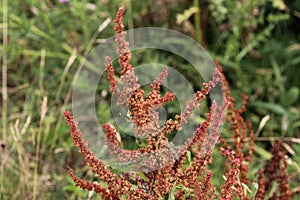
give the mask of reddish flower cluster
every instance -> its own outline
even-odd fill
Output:
[[[123,14],[125,10],[124,8],[120,8],[117,13],[116,19],[114,21],[116,24],[114,28],[115,32],[117,33],[116,42],[118,44],[117,51],[118,55],[119,53],[119,58],[118,62],[119,62],[122,69],[122,70],[119,75],[123,75],[128,71],[133,69],[131,63],[130,65],[131,52],[130,54],[129,43],[125,41],[126,35],[126,34],[124,31],[125,26],[124,26],[122,22],[123,18]]]
[[[207,83],[203,84],[203,89],[194,94],[194,99],[187,103],[186,107],[182,113],[173,119],[169,119],[162,128],[158,123],[159,117],[157,108],[174,99],[174,94],[168,92],[163,96],[160,95],[160,88],[163,81],[168,74],[166,67],[151,85],[152,90],[144,99],[144,91],[137,82],[137,77],[135,76],[134,69],[130,63],[130,52],[128,43],[125,40],[126,35],[124,31],[124,26],[122,20],[124,9],[120,8],[117,14],[115,30],[118,34],[116,38],[117,50],[119,57],[118,61],[122,69],[120,80],[124,83],[122,92],[118,87],[118,81],[114,78],[115,72],[112,61],[109,57],[105,58],[107,63],[106,70],[108,74],[107,78],[110,83],[110,91],[118,97],[117,105],[128,108],[132,120],[134,124],[134,132],[136,136],[146,138],[147,147],[141,148],[137,150],[125,150],[121,148],[116,137],[117,133],[114,127],[109,124],[104,124],[102,127],[106,135],[106,143],[108,146],[111,154],[116,155],[119,161],[125,163],[134,163],[138,161],[147,154],[147,158],[140,166],[140,170],[145,174],[143,179],[129,172],[124,172],[122,177],[109,171],[100,160],[97,160],[84,141],[76,123],[69,112],[65,112],[65,117],[70,128],[70,132],[75,145],[84,156],[87,164],[100,179],[108,184],[108,188],[103,188],[98,184],[85,181],[75,177],[73,171],[69,168],[71,176],[78,186],[84,189],[91,190],[101,194],[104,199],[108,199],[112,198],[117,199],[124,195],[131,199],[155,199],[166,196],[170,192],[171,188],[181,185],[189,189],[190,197],[205,197],[208,199],[214,196],[215,189],[212,185],[212,173],[206,169],[207,165],[212,162],[211,153],[211,147],[218,137],[219,128],[223,120],[222,116],[226,108],[226,104],[219,106],[215,101],[213,104],[205,122],[203,122],[195,132],[194,137],[187,141],[182,149],[174,148],[172,153],[167,146],[168,140],[166,136],[175,130],[181,130],[181,123],[186,124],[192,115],[193,111],[199,107],[200,103],[221,80],[218,70],[213,73],[212,80]],[[196,145],[201,146],[206,136],[208,128],[213,139],[206,141],[207,156],[203,156],[200,151],[196,153],[194,159],[188,167],[183,172],[183,165],[190,147]],[[184,193],[181,189],[176,189],[176,197]],[[198,178],[203,175],[205,182],[199,182]],[[181,155],[178,160],[174,155]],[[132,182],[137,186],[133,187]]]
[[[246,108],[248,97],[243,93],[243,100],[241,108],[237,109],[235,106],[235,99],[231,95],[226,78],[222,73],[221,75],[222,79],[226,93],[226,97],[228,101],[228,107],[227,122],[231,125],[231,129],[233,133],[234,144],[235,148],[236,156],[240,161],[240,168],[241,175],[240,179],[241,183],[248,184],[251,182],[247,177],[248,169],[248,164],[251,160],[253,154],[254,146],[254,141],[255,137],[252,128],[252,124],[249,122],[245,122],[245,121],[242,115],[246,110]],[[226,144],[225,140],[222,140],[225,148],[231,148]],[[219,67],[220,72],[222,67],[218,63],[216,63]],[[245,145],[248,141],[248,147]],[[248,199],[246,196],[242,199]]]
[[[272,150],[272,157],[266,164],[263,171],[262,169],[259,174],[259,188],[257,193],[255,199],[259,200],[263,200],[266,193],[271,187],[274,182],[277,182],[279,186],[279,191],[277,192],[275,191],[273,195],[270,199],[273,199],[288,200],[291,198],[292,194],[288,181],[289,178],[287,174],[287,161],[285,156],[286,154],[283,149],[282,145],[284,141],[285,140],[281,139],[277,141],[276,142]]]
[[[222,155],[228,158],[230,162],[230,166],[227,170],[226,175],[226,179],[224,185],[221,186],[221,196],[219,199],[221,200],[234,199],[234,197],[238,197],[242,196],[242,186],[239,180],[239,176],[240,172],[239,168],[240,166],[240,159],[235,156],[233,151],[231,150],[221,148],[220,150],[219,150]]]
[[[120,199],[119,196],[126,194],[133,195],[133,194],[137,197],[150,199],[150,196],[144,193],[139,189],[134,189],[130,183],[126,180],[116,175],[111,172],[104,166],[103,162],[97,159],[93,153],[89,150],[88,145],[83,139],[80,131],[78,127],[78,123],[74,121],[73,117],[67,110],[64,114],[67,121],[67,123],[70,128],[70,133],[74,144],[84,156],[85,161],[88,166],[92,168],[92,171],[102,180],[108,183],[108,189],[103,188],[98,184],[86,181],[75,177],[73,170],[70,167],[69,170],[70,174],[76,185],[84,189],[91,190],[95,191],[95,192],[100,194],[105,199]]]
[[[139,162],[138,166],[131,171],[115,174],[108,170],[102,161],[97,159],[93,153],[89,150],[88,145],[83,139],[77,124],[70,113],[66,111],[65,115],[72,139],[74,144],[83,155],[86,163],[98,177],[102,181],[107,183],[107,187],[103,187],[99,184],[86,181],[76,177],[73,170],[69,168],[70,174],[77,186],[100,194],[103,199],[120,199],[124,197],[128,199],[158,199],[169,196],[169,199],[184,199],[209,200],[215,198],[217,189],[212,183],[213,173],[207,168],[212,162],[212,149],[219,137],[219,133],[227,106],[228,110],[227,119],[233,133],[234,147],[230,147],[223,138],[224,147],[219,149],[220,154],[226,157],[229,162],[226,167],[225,182],[220,188],[220,200],[240,198],[247,200],[247,194],[243,193],[243,184],[247,185],[251,181],[247,178],[248,166],[252,156],[254,147],[254,136],[251,124],[244,121],[242,114],[246,110],[247,96],[243,95],[243,105],[239,110],[235,106],[235,99],[231,96],[227,81],[221,72],[221,67],[213,72],[211,80],[203,85],[202,90],[195,93],[192,100],[188,102],[181,114],[175,116],[175,119],[170,119],[161,127],[159,123],[159,114],[156,109],[174,100],[174,93],[168,92],[162,97],[159,91],[163,81],[168,75],[166,67],[151,85],[152,90],[144,98],[144,90],[142,90],[130,61],[131,56],[129,46],[125,39],[126,35],[122,21],[124,8],[120,8],[114,21],[116,25],[114,29],[117,34],[116,40],[119,57],[118,61],[121,67],[120,80],[123,84],[122,91],[118,86],[118,82],[115,77],[115,69],[109,56],[105,58],[106,62],[107,79],[110,84],[110,92],[117,97],[117,105],[128,109],[133,123],[135,136],[145,138],[146,146],[136,150],[125,150],[121,148],[117,138],[118,133],[114,127],[108,123],[101,126],[105,133],[105,139],[111,155],[115,155],[122,164]],[[217,85],[222,85],[225,94],[223,106],[213,102],[206,119],[195,131],[192,138],[188,139],[182,147],[172,147],[168,141],[167,135],[182,129],[182,125],[187,123],[200,104]],[[287,180],[286,168],[287,164],[281,149],[281,143],[277,142],[273,151],[273,157],[270,162],[266,164],[265,170],[261,171],[259,175],[259,189],[256,195],[256,199],[262,199],[273,181],[278,181],[280,186],[280,199],[289,199],[291,194]],[[284,164],[279,164],[281,159]]]

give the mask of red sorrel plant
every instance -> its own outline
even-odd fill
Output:
[[[228,88],[228,84],[219,66],[213,73],[210,81],[203,84],[202,90],[195,93],[192,100],[186,103],[185,109],[173,119],[169,119],[162,127],[158,124],[159,116],[157,111],[158,107],[174,100],[174,93],[168,92],[162,97],[160,90],[163,80],[169,75],[166,67],[151,85],[152,90],[144,97],[145,92],[138,83],[133,67],[130,63],[131,56],[129,46],[125,39],[126,35],[122,21],[124,9],[120,7],[115,20],[116,24],[114,30],[118,34],[116,38],[118,59],[121,68],[120,79],[123,83],[122,91],[118,86],[118,81],[115,77],[115,68],[110,58],[106,57],[106,63],[107,78],[110,84],[110,92],[118,97],[117,105],[127,108],[134,125],[133,131],[136,137],[144,137],[146,145],[136,150],[126,150],[121,148],[117,138],[118,133],[114,127],[108,123],[101,126],[106,135],[105,139],[111,155],[115,155],[120,163],[136,163],[142,158],[146,158],[133,170],[120,173],[114,173],[106,167],[103,161],[97,159],[84,140],[78,126],[70,112],[66,111],[65,115],[72,139],[74,144],[83,155],[86,163],[98,177],[100,183],[86,181],[75,176],[73,170],[68,167],[71,176],[78,187],[99,193],[103,199],[215,199],[218,194],[218,199],[249,199],[247,193],[243,192],[243,186],[252,182],[247,176],[248,164],[251,160],[254,146],[254,135],[252,131],[251,123],[246,123],[241,115],[246,109],[247,98],[244,94],[243,106],[238,110],[235,106],[235,101]],[[188,139],[182,147],[168,148],[170,144],[167,137],[171,132],[182,130],[182,125],[186,124],[200,104],[217,85],[221,85],[224,93],[222,106],[214,101],[211,106],[205,121],[201,123],[194,133],[192,138]],[[228,162],[226,165],[225,180],[217,193],[217,188],[212,184],[213,174],[207,167],[212,163],[212,151],[217,139],[219,139],[219,132],[224,119],[227,106],[228,110],[226,120],[231,126],[234,142],[233,146],[228,145],[225,139],[220,139],[223,145],[219,150],[220,154],[227,158]],[[271,177],[270,168],[271,164],[267,164],[265,170],[260,173],[259,188],[256,199],[261,199],[271,182],[275,179],[282,180],[280,195],[289,195],[282,192],[287,186],[285,168],[280,168],[281,173],[275,177]],[[264,173],[269,177],[268,182],[264,181]],[[283,158],[281,153],[279,158]],[[278,159],[273,159],[278,163]]]
[[[283,200],[287,200],[291,198],[292,194],[288,181],[289,178],[286,170],[287,168],[287,160],[285,151],[283,149],[283,139],[279,139],[281,140],[276,141],[271,153],[272,153],[272,157],[265,165],[264,169],[262,169],[259,173],[259,189],[256,195],[255,199],[264,199],[265,195],[270,191],[271,187],[276,182],[279,186],[279,190],[274,192],[273,193],[271,197],[268,199],[273,200],[278,199]]]

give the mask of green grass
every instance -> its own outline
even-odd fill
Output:
[[[74,161],[69,159],[70,151],[73,147],[63,117],[63,111],[70,108],[70,104],[72,88],[72,79],[81,61],[93,46],[97,45],[97,39],[105,38],[113,34],[111,29],[106,31],[107,26],[112,26],[108,23],[119,6],[116,0],[112,4],[104,1],[97,4],[90,4],[86,1],[72,1],[72,3],[62,4],[57,1],[10,1],[2,5],[1,13],[4,17],[1,26],[3,33],[8,31],[8,37],[3,34],[2,41],[8,40],[7,45],[4,41],[0,48],[3,53],[3,72],[7,75],[7,84],[2,84],[2,92],[7,87],[8,100],[2,104],[2,119],[1,142],[7,146],[1,153],[1,199],[19,199],[25,196],[31,199],[41,199],[66,198],[77,189],[70,190],[71,183],[65,167]],[[73,193],[73,199],[86,197],[86,193],[79,194]],[[5,17],[9,23],[6,27]],[[4,55],[7,51],[7,59]],[[7,64],[7,74],[5,68]]]

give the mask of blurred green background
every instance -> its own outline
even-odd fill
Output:
[[[258,170],[270,156],[269,150],[277,137],[285,136],[285,147],[288,152],[289,162],[290,183],[293,191],[300,191],[300,137],[300,100],[299,96],[300,80],[300,0],[255,0],[251,1],[221,0],[143,0],[122,1],[114,0],[70,0],[65,2],[57,0],[1,0],[1,44],[0,48],[2,65],[1,103],[0,192],[0,199],[33,199],[36,193],[37,199],[99,199],[95,194],[76,188],[66,169],[66,165],[76,168],[77,176],[87,180],[96,180],[79,155],[73,145],[63,118],[63,111],[71,108],[72,80],[80,63],[93,47],[101,43],[114,34],[112,21],[119,6],[126,5],[125,21],[126,29],[149,26],[170,28],[184,33],[198,41],[210,54],[213,58],[219,60],[223,68],[233,94],[237,100],[237,104],[241,103],[241,94],[246,93],[250,98],[245,118],[252,122],[257,138],[255,149],[255,157],[250,166],[250,174],[254,179]],[[133,64],[163,61],[170,66],[178,66],[178,70],[199,89],[201,85],[183,61],[174,60],[171,55],[156,51],[150,51],[143,54],[143,60],[133,60]],[[111,115],[108,109],[99,103],[97,109],[100,118],[104,121]],[[109,85],[104,81],[98,89],[100,94],[108,91]],[[211,166],[217,175],[222,164],[215,164]],[[230,133],[225,125],[223,132],[224,138],[230,138]],[[218,176],[214,183],[218,185],[222,178]],[[221,158],[215,157],[216,163],[221,163]]]

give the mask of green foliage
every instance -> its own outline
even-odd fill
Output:
[[[274,29],[275,25],[290,18],[290,14],[281,14],[279,10],[269,9],[267,1],[246,1],[242,2],[230,1],[224,1],[221,0],[217,1],[209,1],[209,8],[215,20],[214,27],[222,31],[220,36],[218,33],[214,33],[214,40],[212,48],[213,52],[218,52],[216,56],[223,63],[234,62],[234,67],[237,73],[237,79],[241,79],[242,73],[240,68],[242,67],[241,62],[244,56],[245,56],[251,51],[261,46],[261,44],[266,43],[271,36],[272,30]]]
[[[7,49],[8,53],[8,94],[9,94],[7,123],[9,136],[8,141],[0,141],[6,143],[7,149],[5,153],[0,152],[1,164],[0,174],[10,179],[2,178],[0,184],[5,190],[0,199],[19,199],[25,196],[32,198],[37,137],[41,125],[42,125],[38,174],[43,186],[39,188],[40,198],[51,199],[69,198],[71,193],[71,199],[87,199],[89,194],[76,188],[70,179],[65,168],[66,165],[80,165],[72,151],[72,143],[62,116],[63,111],[70,107],[70,98],[73,78],[83,58],[94,47],[113,34],[112,29],[108,28],[97,33],[97,30],[105,20],[114,16],[118,7],[124,1],[116,0],[109,1],[105,0],[90,1],[71,0],[65,4],[49,0],[8,1],[8,24],[9,40]],[[206,37],[206,43],[209,53],[223,64],[225,74],[228,78],[233,95],[237,97],[243,91],[250,96],[249,109],[246,114],[246,118],[252,121],[256,130],[264,116],[269,115],[270,119],[263,127],[258,136],[266,137],[266,142],[257,143],[256,149],[256,158],[250,165],[250,173],[254,177],[259,168],[269,155],[268,151],[272,144],[272,137],[282,136],[299,139],[300,119],[299,95],[300,81],[300,38],[296,31],[297,25],[292,25],[300,19],[294,14],[300,10],[300,1],[278,1],[256,0],[252,1],[218,0],[200,1],[200,10],[209,12],[207,16],[202,16],[201,21],[206,20],[206,28],[201,31]],[[172,28],[194,36],[195,26],[193,14],[198,13],[190,1],[179,1],[161,6],[155,1],[126,1],[132,7],[126,11],[125,19],[131,27],[156,26]],[[203,82],[199,77],[195,77],[189,63],[166,52],[149,50],[145,52],[136,52],[142,60],[133,60],[134,65],[152,62],[158,62],[174,67],[188,79],[197,90]],[[300,153],[299,143],[287,142],[294,152],[290,157],[292,164],[289,169],[293,173],[299,173]],[[97,112],[101,122],[107,122],[111,113],[103,104],[98,102]],[[183,20],[191,23],[190,31],[181,24],[176,24],[176,16],[185,13]],[[42,100],[44,96],[48,96],[47,113],[45,119],[41,120]],[[222,158],[214,156],[217,163],[213,170],[214,174],[222,174]],[[168,114],[173,115],[179,112],[176,104],[167,104]],[[99,95],[103,94],[109,87],[102,81],[97,90]],[[291,181],[292,189],[299,186],[299,174]],[[225,125],[223,130],[225,138],[230,136],[229,127]],[[124,145],[132,149],[130,138]],[[0,15],[4,14],[1,6]],[[4,48],[1,43],[1,53]],[[0,27],[3,31],[3,22]],[[203,110],[208,106],[203,105]],[[223,182],[222,178],[217,182]],[[174,198],[170,194],[169,199]],[[2,33],[0,37],[3,41]]]

